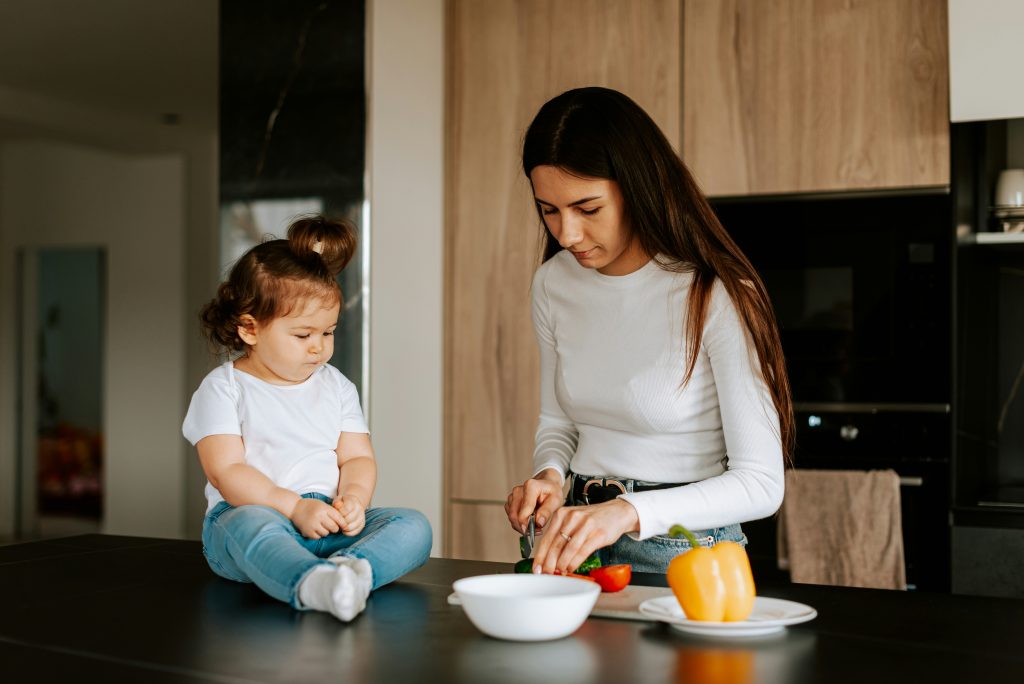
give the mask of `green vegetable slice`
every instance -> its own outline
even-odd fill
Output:
[[[574,574],[588,575],[591,570],[601,567],[601,562],[597,554],[596,552],[589,557],[576,569]],[[515,563],[514,568],[515,573],[532,573],[533,558],[526,558]]]
[[[601,566],[601,562],[596,552],[589,557],[575,570],[575,574],[588,575],[590,571]]]

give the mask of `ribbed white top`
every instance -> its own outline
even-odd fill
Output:
[[[541,266],[535,274],[532,293],[534,325],[540,349],[541,405],[534,457],[535,473],[550,467],[565,476],[568,470],[587,475],[629,478],[652,482],[693,482],[683,487],[625,495],[640,515],[640,539],[663,534],[677,522],[697,531],[762,518],[777,511],[784,492],[784,469],[777,416],[754,351],[734,305],[720,281],[715,281],[696,366],[687,386],[681,385],[687,363],[684,329],[691,274],[665,271],[653,259],[640,269],[626,276],[608,276],[581,266],[564,250]]]

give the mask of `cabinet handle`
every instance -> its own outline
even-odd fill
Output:
[[[793,402],[794,410],[799,412],[820,413],[865,413],[869,414],[890,413],[938,413],[947,414],[951,412],[951,405],[941,403],[851,403],[829,402]]]

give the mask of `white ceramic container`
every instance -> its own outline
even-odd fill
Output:
[[[998,176],[995,193],[995,206],[999,208],[1024,207],[1024,169],[1004,169]]]
[[[600,587],[594,582],[561,576],[525,574],[496,574],[464,578],[453,582],[453,588],[471,622],[485,634],[497,638],[518,641],[540,641],[562,638],[576,631],[589,615],[600,594]]]

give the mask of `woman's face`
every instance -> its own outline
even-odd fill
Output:
[[[642,267],[649,259],[633,236],[625,216],[624,200],[618,182],[606,179],[578,177],[555,166],[543,165],[534,168],[530,174],[535,200],[542,214],[546,227],[562,247],[572,253],[581,266],[596,269],[604,275],[625,275]]]

